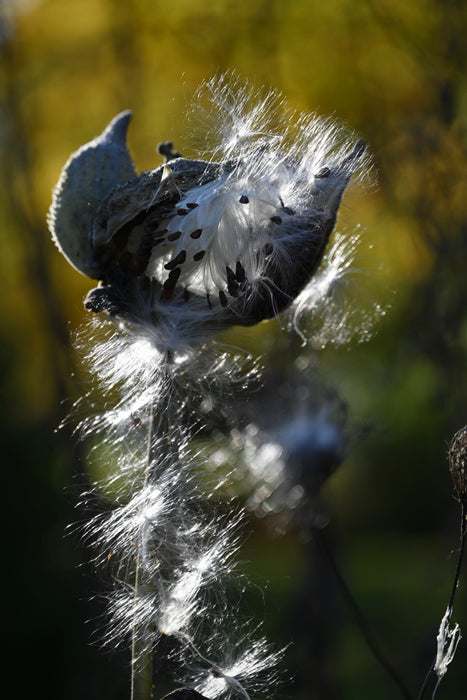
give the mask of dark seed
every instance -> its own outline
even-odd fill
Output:
[[[271,243],[267,243],[263,248],[263,253],[266,257],[271,255],[273,252],[274,248],[272,244]]]
[[[206,252],[205,250],[202,250],[197,253],[193,255],[193,260],[196,261],[200,261],[204,256]]]
[[[154,237],[152,243],[153,247],[157,245],[166,239],[159,237]]]
[[[184,292],[184,301],[186,304],[189,300],[190,296],[190,294],[187,287],[185,287]]]
[[[244,269],[240,262],[236,262],[235,276],[236,280],[240,283],[244,282],[246,278],[246,274]]]
[[[226,296],[224,292],[221,289],[219,292],[219,299],[222,306],[225,307],[228,305],[228,301]]]
[[[178,253],[178,255],[166,264],[164,265],[165,269],[170,270],[174,270],[174,269],[177,265],[182,264],[185,262],[186,258],[186,252],[187,251],[183,250]]]
[[[171,271],[166,281],[164,282],[163,287],[161,294],[161,298],[170,299],[174,291],[179,277],[181,272],[180,268],[175,268],[177,269]]]
[[[181,231],[177,231],[168,235],[167,238],[170,241],[174,241],[178,239],[182,234],[182,232]]]
[[[247,204],[249,203],[249,199],[247,195],[243,195],[239,198],[239,202],[243,204]]]
[[[169,290],[172,289],[172,291],[175,287],[181,272],[181,268],[175,268],[177,269],[172,270],[169,275],[163,286],[164,288]]]
[[[282,210],[286,215],[293,216],[295,213],[295,211],[289,207],[283,205]]]
[[[230,295],[235,297],[237,294],[239,286],[234,273],[230,267],[226,265],[227,281],[227,285],[228,291]]]
[[[188,202],[190,203],[186,203],[186,207],[191,210],[196,208],[197,206],[198,208],[198,203],[194,202]]]
[[[227,280],[229,282],[236,282],[236,278],[234,273],[232,269],[228,266],[226,266],[226,270]]]
[[[178,208],[177,210],[176,208],[176,213],[180,216],[184,216],[188,214],[190,210],[182,208]]]
[[[282,222],[282,221],[281,217],[277,216],[272,216],[270,220],[274,223],[277,224],[281,224]]]
[[[330,168],[328,167],[323,167],[315,176],[315,178],[326,178],[330,176],[331,172]]]
[[[206,295],[206,299],[209,309],[212,309],[212,304],[210,298],[210,296],[209,291]]]
[[[201,236],[202,232],[202,229],[197,229],[190,234],[190,237],[193,239],[197,239]]]
[[[174,283],[176,283],[180,275],[182,269],[178,268],[170,272],[168,279],[172,281]]]

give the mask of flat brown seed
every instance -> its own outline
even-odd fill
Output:
[[[198,208],[198,203],[194,202],[188,202],[190,203],[186,203],[186,207],[191,210],[196,208],[197,206]]]
[[[190,237],[193,239],[199,239],[202,234],[202,229],[197,229],[190,234]]]
[[[186,259],[186,252],[187,251],[183,250],[178,253],[178,255],[166,264],[164,266],[166,270],[172,270],[180,264],[184,263]]]
[[[221,289],[219,292],[219,299],[222,306],[225,307],[228,305],[228,301],[226,296],[224,292]]]
[[[270,220],[274,223],[277,224],[281,224],[282,222],[282,221],[281,217],[277,216],[272,216]]]
[[[193,255],[193,260],[196,261],[200,261],[204,256],[206,252],[205,250],[202,250],[197,253]]]
[[[179,239],[182,234],[182,232],[180,231],[175,231],[177,232],[170,233],[167,237],[168,240],[170,241],[174,241]]]
[[[239,202],[243,204],[247,204],[249,203],[249,199],[247,195],[241,195],[240,199],[239,197]]]
[[[176,268],[176,269],[171,271],[167,279],[163,284],[163,288],[167,290],[173,290],[175,287],[181,272],[180,268]]]

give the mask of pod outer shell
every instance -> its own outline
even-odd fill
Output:
[[[60,251],[72,266],[81,273],[93,279],[100,279],[102,275],[102,265],[92,245],[90,233],[95,215],[100,204],[113,188],[135,177],[136,171],[126,145],[126,137],[129,123],[133,114],[129,111],[124,111],[113,119],[102,134],[73,153],[65,165],[53,193],[52,202],[48,215],[48,225],[54,241]]]

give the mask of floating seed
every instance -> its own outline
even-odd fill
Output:
[[[209,291],[206,295],[206,299],[208,307],[211,311],[212,307],[212,304],[210,298],[210,296]]]
[[[282,212],[286,214],[286,215],[293,216],[295,213],[295,211],[289,207],[285,206],[282,207]]]
[[[193,255],[193,260],[196,261],[200,261],[204,256],[206,252],[205,250],[202,250],[197,253]]]
[[[180,264],[184,263],[186,259],[186,252],[187,251],[183,250],[178,253],[178,255],[166,264],[164,266],[166,270],[174,270],[174,268]]]
[[[180,216],[184,216],[188,214],[190,210],[182,208],[178,208],[177,210],[176,208],[176,213]]]
[[[184,302],[187,303],[189,301],[190,295],[189,291],[187,287],[185,287],[184,292]]]
[[[249,199],[247,195],[241,195],[240,199],[239,197],[239,202],[243,204],[247,204],[249,203]]]
[[[188,202],[190,203],[186,203],[186,207],[191,210],[196,209],[194,208],[198,207],[198,203],[194,202]]]
[[[282,222],[282,221],[281,217],[277,216],[272,216],[270,220],[274,223],[277,224],[281,224]]]
[[[221,289],[219,292],[219,299],[222,306],[225,307],[228,305],[228,301],[226,296],[224,292]]]
[[[240,284],[245,281],[246,277],[246,274],[244,269],[241,263],[237,261],[235,271],[235,277],[236,279]]]
[[[190,234],[190,237],[193,239],[199,239],[202,233],[202,229],[197,229]]]
[[[174,241],[179,239],[182,234],[182,232],[181,231],[177,231],[168,235],[167,238],[170,241]]]

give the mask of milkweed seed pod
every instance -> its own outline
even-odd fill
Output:
[[[98,207],[106,195],[118,184],[122,183],[136,175],[136,171],[126,146],[127,129],[132,116],[130,111],[125,111],[115,117],[101,135],[72,154],[63,169],[59,180],[54,190],[52,202],[48,216],[48,223],[54,242],[71,265],[81,273],[94,279],[100,279],[105,265],[104,261],[100,259],[93,247],[90,236],[93,221]]]
[[[267,131],[270,119],[261,126],[261,113],[254,116],[240,113],[245,104],[245,95],[240,92],[235,138],[231,134],[218,162],[186,159],[166,148],[166,164],[128,180],[104,184],[109,172],[104,172],[95,193],[78,195],[80,166],[86,153],[95,171],[100,148],[108,150],[106,135],[119,118],[115,119],[101,137],[82,149],[68,162],[56,191],[51,219],[57,243],[70,262],[82,272],[100,280],[100,285],[89,293],[84,306],[95,313],[105,312],[120,321],[139,325],[159,344],[169,347],[201,341],[208,335],[234,325],[252,325],[276,315],[290,305],[314,275],[322,259],[335,222],[341,198],[366,149],[363,141],[338,140],[335,127],[313,118],[300,119],[296,138]],[[87,212],[80,224],[83,240],[72,248],[63,223],[81,219],[77,211],[81,200]],[[218,109],[227,89],[222,80],[211,88],[218,91],[214,106]],[[126,151],[113,151],[116,173],[121,171],[120,158],[127,163]]]
[[[449,447],[449,469],[452,478],[457,499],[463,503],[467,496],[467,426],[463,426],[453,437]]]

